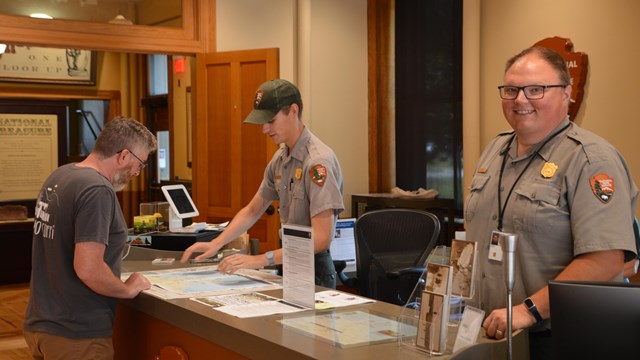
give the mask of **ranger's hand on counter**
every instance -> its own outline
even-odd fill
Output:
[[[500,308],[492,311],[484,321],[482,325],[486,333],[487,337],[498,339],[507,338],[507,308]],[[536,321],[527,308],[522,303],[513,307],[513,314],[512,333],[520,329],[529,327],[536,324]]]
[[[262,267],[268,265],[268,261],[266,259],[263,255],[259,255],[255,256],[242,254],[235,254],[224,258],[218,266],[218,270],[222,273],[230,274],[235,272],[240,269],[257,269]]]
[[[193,244],[193,245],[186,249],[180,261],[184,263],[188,261],[193,253],[201,252],[203,253],[195,257],[195,260],[202,260],[211,257],[217,253],[220,247],[216,243],[212,242],[197,242]]]

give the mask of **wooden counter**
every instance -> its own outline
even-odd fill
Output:
[[[300,313],[242,319],[225,314],[202,304],[186,299],[163,300],[144,293],[132,300],[121,301],[118,307],[114,331],[115,359],[152,359],[165,346],[177,346],[183,349],[191,360],[220,358],[225,359],[381,359],[425,359],[427,355],[394,342],[347,348],[341,348],[324,340],[314,338],[283,327],[277,320],[292,316],[300,316]],[[139,260],[138,254],[144,250],[148,253],[155,251],[148,249],[132,249],[130,256],[123,265],[123,271],[158,270],[158,266],[151,267],[150,259],[161,256],[179,257],[181,252],[156,252],[146,260]],[[401,313],[404,308],[381,302],[376,302],[348,308],[393,318]],[[485,339],[492,347],[491,352],[499,351],[506,355],[506,343]],[[273,296],[281,296],[281,289],[263,292]],[[333,310],[315,312],[319,314],[344,311],[346,307]],[[445,359],[450,357],[439,357]]]

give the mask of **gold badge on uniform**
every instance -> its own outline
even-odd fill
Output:
[[[302,168],[296,168],[295,173],[295,178],[296,180],[300,180],[302,175]]]
[[[558,165],[554,164],[555,163],[546,162],[543,167],[541,171],[541,175],[545,178],[549,178],[553,177],[558,168]]]
[[[479,168],[478,168],[477,172],[480,173],[485,173],[487,172],[487,168],[481,167]]]
[[[327,168],[322,165],[319,164],[314,166],[309,170],[309,174],[313,182],[320,186],[323,186],[326,180],[327,174],[327,170],[325,169]]]

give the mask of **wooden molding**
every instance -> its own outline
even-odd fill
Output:
[[[393,59],[391,39],[392,14],[393,0],[368,0],[368,69],[369,87],[368,91],[369,109],[369,135],[368,139],[369,149],[369,192],[373,193],[380,192],[388,192],[395,182],[394,149],[394,132],[393,109],[394,99],[391,93],[393,82],[392,63]]]
[[[52,20],[0,14],[0,42],[14,43],[26,45],[86,49],[104,51],[123,51],[137,53],[192,54],[215,51],[215,0],[183,0],[183,28],[173,28],[157,26],[135,25],[123,25],[56,19]]]

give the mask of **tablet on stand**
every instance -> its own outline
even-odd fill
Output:
[[[192,199],[184,185],[180,184],[176,185],[166,185],[161,188],[166,198],[170,205],[169,218],[169,231],[177,230],[183,227],[182,220],[186,218],[198,217],[199,213]]]

